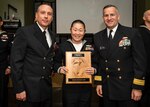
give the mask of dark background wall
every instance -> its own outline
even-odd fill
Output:
[[[133,27],[138,27],[142,22],[143,24],[143,19],[142,19],[144,11],[150,9],[150,0],[133,0],[133,4],[134,2],[133,7]]]

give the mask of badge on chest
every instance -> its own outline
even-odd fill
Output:
[[[2,33],[1,35],[0,33],[0,39],[2,42],[6,42],[8,39],[8,35],[6,33]]]
[[[131,44],[131,42],[129,38],[127,37],[123,37],[119,42],[119,47],[124,47],[132,45]]]

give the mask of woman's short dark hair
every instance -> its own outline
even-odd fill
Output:
[[[70,30],[72,28],[75,23],[79,23],[83,25],[84,29],[86,29],[85,23],[81,20],[79,19],[75,20],[74,20],[71,25]]]

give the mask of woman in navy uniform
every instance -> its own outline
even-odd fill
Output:
[[[65,54],[67,51],[71,51],[75,52],[78,51],[80,52],[85,51],[89,51],[93,52],[93,48],[91,44],[85,40],[83,38],[85,34],[86,29],[85,26],[84,22],[80,20],[77,20],[73,21],[70,28],[71,34],[71,38],[66,41],[60,45],[60,47],[57,53],[56,54],[54,62],[54,67],[56,71],[65,75],[68,71],[65,65]],[[91,105],[92,86],[92,84],[66,84],[65,81],[65,76],[64,77],[62,89],[63,93],[62,94],[63,107],[90,107]],[[91,67],[86,70],[86,74],[93,75],[95,70],[94,67]],[[62,66],[62,62],[63,60],[63,64]],[[93,53],[92,54],[93,56]]]
[[[94,37],[95,50],[97,51],[99,58],[99,65],[98,74],[99,75],[95,76],[95,81],[97,85],[97,93],[101,98],[103,95],[104,103],[104,107],[137,107],[137,103],[141,98],[142,94],[142,90],[144,86],[145,79],[146,57],[144,46],[141,36],[138,31],[132,28],[126,27],[119,24],[120,15],[119,14],[117,7],[113,5],[106,5],[103,9],[103,19],[106,26],[107,27],[103,30],[95,34]]]
[[[14,35],[8,35],[8,33],[7,32],[2,30],[3,21],[1,16],[0,18],[0,107],[7,107],[8,105],[8,82],[9,76],[11,69],[10,71],[9,61],[10,49],[12,44],[13,36]]]

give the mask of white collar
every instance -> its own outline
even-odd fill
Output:
[[[41,27],[38,22],[36,22],[39,27],[43,33],[45,31],[46,31],[47,33],[48,29],[47,27],[45,30]]]
[[[118,27],[118,23],[113,29],[108,29],[107,27],[107,36],[109,36],[110,30],[113,30],[112,34],[111,32],[113,39],[115,34],[115,33]]]

